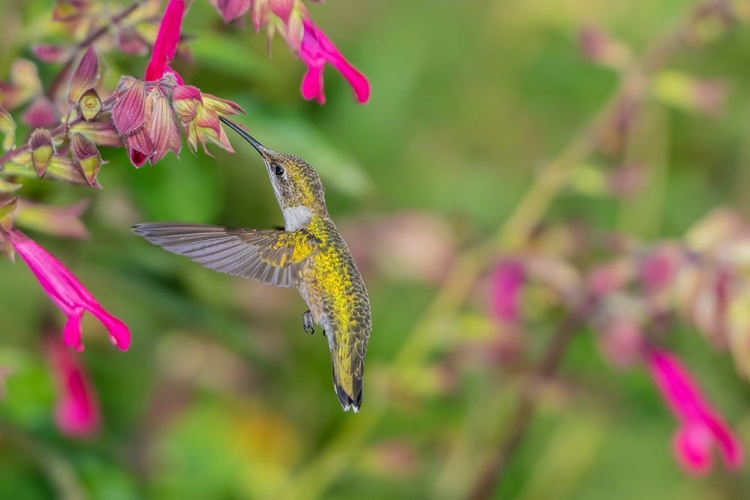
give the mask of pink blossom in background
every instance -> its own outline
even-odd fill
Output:
[[[525,273],[524,268],[521,262],[517,260],[506,260],[499,263],[493,271],[490,277],[490,307],[491,311],[495,317],[502,321],[510,323],[518,321],[520,307],[520,292],[525,279]]]
[[[673,438],[672,446],[678,463],[689,473],[698,475],[707,473],[713,466],[712,445],[717,446],[725,466],[731,470],[739,470],[744,463],[744,454],[742,445],[726,424],[703,397],[699,388],[677,357],[672,354],[654,349],[648,349],[645,354],[647,365],[653,379],[665,401],[679,421],[679,427]]]
[[[88,311],[98,319],[108,330],[113,344],[122,350],[127,350],[130,343],[130,335],[128,327],[121,321],[106,311],[91,294],[67,268],[39,245],[15,228],[8,233],[0,232],[0,236],[4,237],[27,264],[34,274],[42,287],[52,301],[69,317],[63,329],[63,343],[83,351],[82,336],[82,319],[84,311]]]
[[[308,19],[303,20],[304,32],[298,55],[306,65],[308,69],[302,80],[301,87],[302,96],[307,100],[315,98],[319,104],[325,103],[323,73],[326,63],[330,64],[341,73],[351,86],[358,101],[365,104],[368,100],[370,93],[370,86],[367,78],[349,63],[322,31],[322,30]]]
[[[57,393],[57,399],[55,407],[55,423],[62,433],[71,437],[85,437],[96,433],[100,426],[100,414],[96,395],[85,371],[79,364],[74,354],[66,347],[55,341],[48,341],[46,347],[49,358]]]
[[[154,81],[158,80],[167,73],[172,73],[179,84],[183,84],[183,81],[179,74],[172,69],[169,65],[176,53],[179,44],[181,33],[181,26],[185,8],[185,4],[184,0],[169,0],[163,16],[153,48],[152,54],[147,67],[144,78],[145,81]]]

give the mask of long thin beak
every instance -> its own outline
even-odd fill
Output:
[[[228,126],[233,130],[256,149],[261,155],[264,159],[268,157],[271,151],[262,145],[238,125],[232,121],[222,116],[218,117],[224,124]]]

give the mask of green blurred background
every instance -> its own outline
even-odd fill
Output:
[[[123,151],[103,150],[102,192],[38,181],[24,188],[27,196],[60,205],[85,197],[93,203],[84,218],[92,238],[81,243],[31,235],[70,267],[108,309],[129,324],[134,340],[127,354],[113,350],[99,324],[87,318],[82,356],[98,393],[105,424],[99,437],[79,442],[62,437],[53,425],[54,384],[40,349],[40,313],[51,306],[26,266],[0,260],[0,361],[13,369],[0,410],[0,498],[50,498],[63,493],[97,499],[272,498],[462,498],[468,493],[514,406],[519,381],[561,315],[537,316],[507,355],[488,355],[495,334],[480,285],[457,316],[416,352],[403,350],[452,261],[463,248],[495,233],[543,165],[557,154],[606,101],[618,85],[618,72],[585,58],[578,39],[582,26],[597,25],[636,55],[683,16],[690,1],[593,2],[582,0],[354,2],[333,1],[309,7],[313,18],[373,85],[370,103],[359,107],[340,74],[326,70],[326,106],[302,101],[298,87],[304,68],[278,39],[267,57],[265,36],[223,24],[207,1],[195,0],[185,22],[193,61],[174,64],[188,83],[241,104],[248,114],[239,119],[264,145],[308,159],[322,173],[331,214],[350,243],[368,284],[374,317],[362,412],[344,415],[331,388],[329,355],[322,335],[305,336],[300,320],[306,307],[294,290],[280,290],[216,273],[149,245],[128,231],[137,221],[174,220],[263,228],[283,223],[258,154],[229,135],[238,153],[170,155],[153,167],[133,169]],[[645,102],[649,142],[644,187],[625,202],[606,192],[606,166],[593,158],[551,207],[545,220],[560,222],[576,219],[602,231],[621,231],[646,241],[679,236],[712,207],[726,204],[750,216],[748,161],[750,152],[750,28],[741,23],[706,46],[681,49]],[[563,367],[565,377],[541,403],[540,411],[495,498],[526,499],[710,499],[750,497],[748,472],[692,478],[679,471],[668,444],[677,425],[643,369],[616,370],[603,360],[591,331],[575,340]],[[729,355],[715,352],[693,329],[676,330],[671,342],[745,443],[750,443],[750,390],[737,376]],[[29,43],[60,38],[46,15],[52,2],[4,0],[0,26],[0,74],[4,80],[15,57],[30,57]],[[721,81],[727,102],[704,111],[685,101],[680,85],[693,78]],[[146,59],[106,54],[107,79],[142,74]],[[414,355],[414,369],[389,370],[397,355],[405,367]],[[46,82],[55,68],[39,65]]]

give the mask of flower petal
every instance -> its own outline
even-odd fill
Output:
[[[68,317],[63,333],[63,341],[79,350],[83,348],[81,341],[81,317],[84,310],[88,310],[101,321],[116,341],[115,345],[124,351],[129,347],[130,335],[126,325],[103,309],[93,296],[69,270],[42,247],[16,229],[1,234],[27,264],[49,297]]]
[[[62,433],[77,438],[89,436],[97,432],[100,426],[100,416],[99,407],[96,396],[87,374],[74,355],[69,350],[58,343],[49,341],[47,349],[58,395],[55,410],[55,422]]]
[[[142,81],[133,79],[122,80],[120,86],[125,89],[121,98],[113,108],[112,113],[112,118],[119,135],[124,136],[132,132],[142,126],[146,118],[145,106],[146,98],[145,86]]]
[[[93,48],[89,46],[74,73],[71,80],[68,93],[68,100],[72,103],[77,103],[84,93],[95,86],[98,79],[98,63],[97,56]]]
[[[147,67],[144,78],[147,81],[155,81],[160,79],[164,74],[168,64],[174,57],[180,40],[181,27],[185,6],[184,0],[169,0],[162,19],[154,45],[152,55]]]

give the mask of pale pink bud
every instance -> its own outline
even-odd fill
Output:
[[[68,94],[68,100],[72,103],[77,103],[86,91],[94,87],[99,77],[98,70],[98,63],[97,56],[91,45],[86,51],[75,71],[71,79]]]
[[[122,136],[129,134],[142,126],[146,119],[146,109],[145,105],[146,97],[145,86],[142,81],[130,78],[123,78],[117,91],[121,92],[121,98],[113,108],[112,113],[112,118],[118,133]]]

